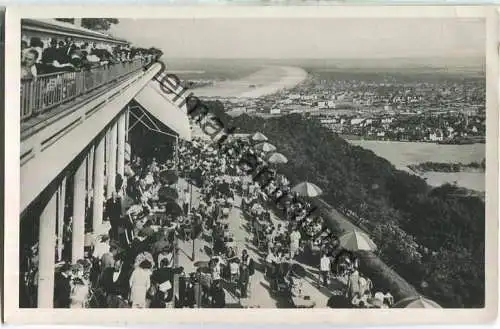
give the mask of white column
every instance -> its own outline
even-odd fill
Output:
[[[57,260],[60,261],[62,260],[62,253],[64,246],[64,221],[65,201],[66,181],[66,177],[64,177],[58,189],[58,198],[57,202],[58,208],[57,225],[58,223],[57,233],[58,231],[57,238]]]
[[[93,192],[93,179],[94,172],[93,174],[94,162],[94,146],[92,146],[89,151],[89,153],[87,157],[87,174],[88,176],[87,187],[88,199],[87,197],[88,207],[90,207],[92,199],[91,197]]]
[[[117,152],[117,173],[121,175],[124,179],[125,157],[125,151],[126,121],[125,114],[123,114],[118,118],[117,129],[117,145],[118,143]]]
[[[106,165],[107,170],[106,174],[107,178],[107,199],[111,198],[113,193],[115,190],[116,173],[117,145],[117,125],[115,122],[110,129],[109,135],[109,149],[107,167]]]
[[[72,261],[74,264],[78,260],[84,258],[84,246],[85,224],[85,212],[86,206],[85,202],[86,190],[86,172],[85,172],[87,163],[86,159],[84,159],[75,173],[73,187],[73,207],[72,242]]]
[[[104,174],[105,156],[104,152],[105,144],[105,139],[106,138],[102,137],[95,147],[94,154],[94,177],[93,200],[93,232],[97,231],[100,227],[102,223],[104,206]]]
[[[53,194],[42,212],[39,224],[39,244],[38,289],[37,304],[38,308],[53,308],[54,280],[54,263],[56,236],[55,238],[56,218],[57,208],[56,193]]]
[[[129,124],[130,120],[129,111],[130,111],[128,106],[127,105],[127,110],[125,112],[125,138],[126,142],[129,142],[129,134],[128,136]]]

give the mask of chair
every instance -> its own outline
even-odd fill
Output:
[[[256,237],[257,235],[257,248],[260,250],[265,250],[267,247],[267,240],[266,236],[263,231],[258,231]]]
[[[190,240],[192,237],[192,227],[191,225],[187,225],[183,227],[183,232],[185,240]]]
[[[239,268],[237,263],[231,263],[229,264],[230,268],[230,279],[231,283],[237,283],[239,278]]]

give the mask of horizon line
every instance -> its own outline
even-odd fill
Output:
[[[392,57],[325,57],[289,57],[285,58],[271,57],[213,57],[177,56],[169,56],[164,54],[161,56],[171,59],[178,59],[201,60],[270,60],[374,60],[372,61],[381,60],[393,60],[397,59],[404,60],[429,60],[433,59],[446,60],[455,61],[453,60],[467,59],[486,60],[486,56],[481,55],[461,56],[445,57],[447,56],[432,56],[410,57],[404,57],[400,56]]]

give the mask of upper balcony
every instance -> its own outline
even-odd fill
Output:
[[[149,53],[144,49],[130,47],[126,41],[113,38],[105,34],[85,29],[74,25],[53,20],[37,20],[27,19],[22,21],[21,102],[20,110],[21,126],[21,141],[49,125],[66,114],[77,105],[83,105],[89,100],[97,97],[114,86],[123,82],[139,72],[153,59],[153,55]]]
[[[22,192],[21,197],[21,209],[25,209],[50,182],[58,175],[122,112],[127,105],[151,80],[159,71],[161,67],[158,63],[145,67],[154,60],[154,56],[145,52],[133,51],[127,46],[123,48],[124,42],[119,40],[106,43],[106,38],[92,31],[69,28],[65,29],[56,24],[50,28],[49,23],[44,22],[40,23],[44,36],[40,30],[32,33],[37,21],[29,20],[28,28],[23,25],[23,38],[32,44],[21,53],[23,57],[20,95],[21,147],[20,159]],[[60,44],[52,41],[61,37],[70,38]],[[42,53],[42,60],[38,61],[31,57]],[[92,43],[91,49],[85,48]]]
[[[90,100],[103,95],[113,87],[142,72],[148,61],[139,57],[138,59],[100,66],[84,71],[69,72],[45,74],[29,80],[21,82],[21,105],[20,109],[21,129],[21,141],[52,123],[59,118],[67,114],[72,109],[78,106],[82,106]]]

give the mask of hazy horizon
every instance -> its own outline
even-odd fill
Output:
[[[480,73],[485,73],[486,66],[484,57],[442,58],[429,57],[427,58],[398,58],[376,59],[329,58],[321,59],[300,58],[288,59],[258,58],[243,58],[245,59],[231,58],[222,59],[216,58],[179,58],[163,56],[161,59],[172,66],[198,67],[215,65],[220,66],[257,65],[261,66],[272,65],[282,65],[299,66],[305,68],[322,69],[326,71],[330,70],[353,69],[363,70],[390,69],[420,69],[424,70],[427,69],[448,70],[452,71],[469,70]]]
[[[120,24],[112,26],[110,32],[119,37],[124,38],[143,47],[157,47],[163,51],[165,58],[199,60],[215,59],[266,60],[365,60],[375,61],[396,59],[432,61],[438,59],[445,59],[451,63],[463,61],[467,64],[480,65],[485,61],[485,19],[441,18],[337,18],[333,19],[317,18],[249,18],[237,19],[231,18],[217,19],[207,18],[203,19],[193,18],[191,19],[120,19]],[[143,33],[150,30],[154,33]]]

